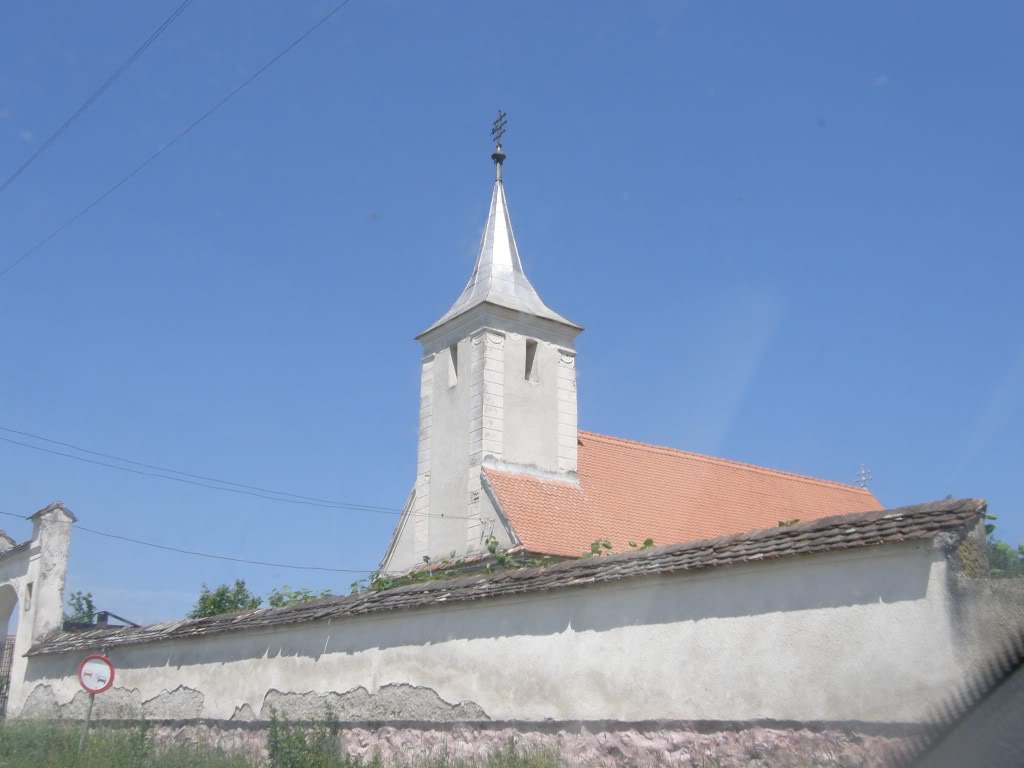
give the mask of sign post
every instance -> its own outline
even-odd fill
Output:
[[[114,682],[115,672],[113,664],[105,655],[95,654],[86,657],[80,664],[78,675],[80,685],[89,695],[89,701],[81,732],[79,746],[79,752],[83,751],[91,720],[96,694],[102,693],[110,689]]]

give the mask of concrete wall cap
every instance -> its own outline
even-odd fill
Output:
[[[60,501],[55,501],[31,515],[29,519],[34,521],[39,520],[57,511],[63,512],[66,516],[70,518],[71,522],[77,522],[77,516]]]

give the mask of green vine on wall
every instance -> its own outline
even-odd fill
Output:
[[[402,586],[442,580],[470,572],[483,572],[489,574],[502,571],[547,566],[559,560],[550,556],[532,557],[520,552],[513,552],[501,546],[499,540],[491,534],[485,541],[486,548],[492,559],[481,567],[479,562],[467,563],[464,558],[455,558],[453,551],[449,557],[434,563],[425,558],[428,567],[398,575],[387,575],[378,570],[372,572],[368,578],[351,582],[351,593],[379,592]],[[591,545],[590,551],[583,554],[579,559],[605,556],[613,553],[613,546],[608,539],[596,539]],[[639,551],[654,548],[654,540],[649,537],[640,542],[628,541],[630,549]]]

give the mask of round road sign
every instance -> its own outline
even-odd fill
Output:
[[[108,657],[97,654],[86,657],[81,663],[78,674],[80,683],[83,689],[92,694],[97,694],[106,691],[113,685],[115,674],[113,665]]]

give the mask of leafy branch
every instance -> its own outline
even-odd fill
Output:
[[[351,593],[379,592],[403,586],[447,579],[479,568],[478,563],[467,563],[464,558],[454,558],[454,551],[449,557],[438,562],[434,568],[425,568],[397,575],[385,574],[378,570],[371,573],[368,578],[351,582]],[[547,566],[558,560],[549,556],[531,557],[521,552],[513,552],[502,546],[494,535],[489,535],[484,544],[492,560],[484,564],[482,570],[489,574],[504,570],[514,570]],[[597,539],[592,543],[590,551],[583,554],[580,559],[605,556],[613,553],[613,546],[608,539]],[[654,540],[649,537],[640,542],[628,541],[629,548],[639,551],[655,547]]]
[[[96,612],[93,596],[91,592],[86,593],[79,591],[75,591],[68,598],[68,610],[64,612],[63,620],[66,622],[91,622]]]

